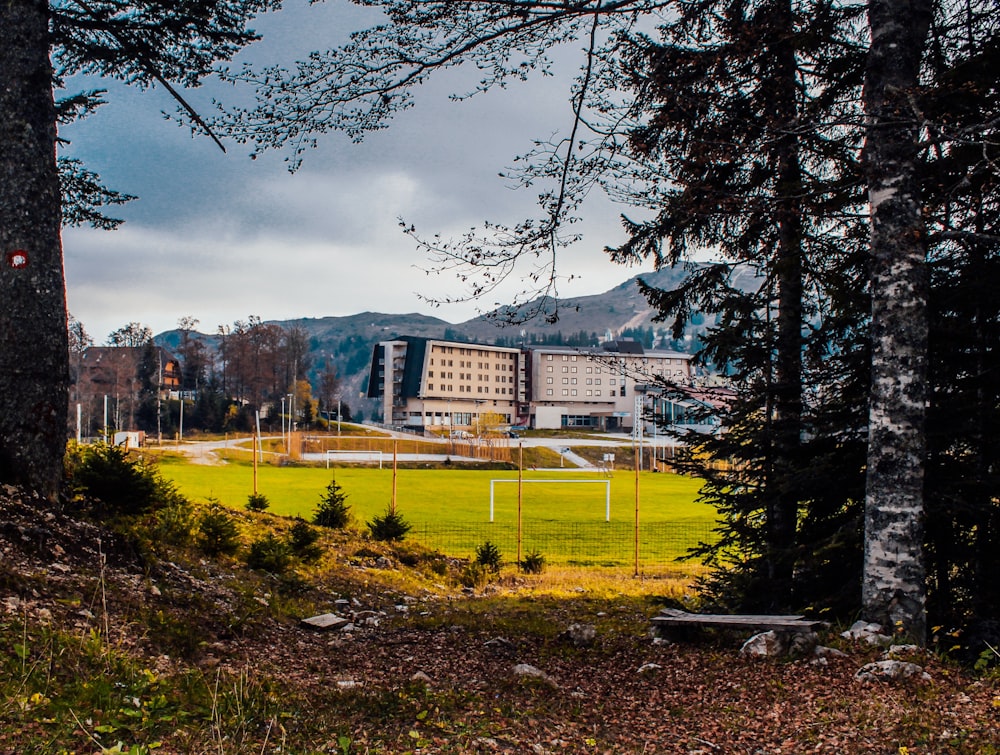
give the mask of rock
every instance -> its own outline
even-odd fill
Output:
[[[512,651],[516,648],[513,643],[505,638],[501,637],[496,637],[485,642],[484,646],[494,651]]]
[[[515,676],[536,678],[549,683],[554,683],[550,676],[540,669],[529,664],[522,664],[515,665],[512,671]]]
[[[918,678],[924,681],[930,681],[931,677],[917,664],[893,660],[884,660],[867,664],[858,671],[855,676],[856,680],[862,682],[888,681],[914,678]]]
[[[333,613],[327,613],[303,619],[301,623],[311,628],[322,630],[330,630],[341,629],[352,625],[350,620]]]
[[[887,636],[883,633],[883,628],[880,624],[861,621],[857,621],[847,630],[840,635],[847,639],[863,641],[870,645],[879,645],[885,647],[891,644],[891,638]]]
[[[847,653],[831,647],[817,645],[813,649],[813,655],[819,658],[843,657],[847,657]]]
[[[891,659],[906,655],[915,655],[920,653],[920,649],[917,645],[911,644],[903,644],[901,645],[890,645],[885,653],[885,657]]]
[[[424,672],[419,670],[410,677],[410,681],[414,682],[418,682],[426,684],[431,684],[431,677]]]
[[[788,653],[794,657],[802,657],[813,654],[814,651],[818,644],[819,636],[814,632],[795,632],[790,634],[787,639],[787,643]]]
[[[642,674],[653,672],[662,669],[662,666],[655,663],[649,662],[644,664],[638,668],[637,673]]]
[[[745,642],[741,648],[740,653],[743,655],[762,657],[772,657],[784,655],[786,651],[786,645],[781,636],[772,630],[754,635]]]
[[[578,647],[584,647],[592,645],[596,638],[596,629],[592,624],[572,623],[564,632],[559,635],[560,639],[566,640]]]
[[[376,567],[382,569],[391,569],[393,566],[391,559],[384,556],[379,556],[376,561]]]

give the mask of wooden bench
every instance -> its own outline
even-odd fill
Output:
[[[824,621],[811,620],[799,615],[741,615],[719,614],[693,614],[680,609],[662,609],[660,614],[652,618],[653,626],[663,634],[670,630],[702,628],[713,628],[735,630],[794,632],[811,632],[826,625]]]

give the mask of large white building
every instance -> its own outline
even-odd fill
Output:
[[[411,429],[462,428],[472,425],[479,414],[497,413],[510,424],[542,428],[586,427],[614,431],[630,431],[634,426],[635,413],[668,383],[684,387],[691,384],[690,355],[671,351],[647,350],[635,341],[609,342],[597,348],[546,347],[514,348],[407,337],[379,343],[374,351],[367,395],[381,399],[384,423]]]
[[[509,424],[519,424],[526,419],[528,400],[524,370],[524,354],[520,349],[411,337],[403,337],[375,345],[367,396],[381,399],[383,421],[387,424],[411,429],[460,428],[471,426],[476,416],[488,413],[498,414]]]
[[[590,427],[613,431],[633,429],[638,396],[640,407],[648,394],[658,393],[666,382],[684,386],[691,383],[690,355],[671,351],[647,350],[635,341],[611,341],[598,348],[580,349],[565,347],[546,347],[532,348],[529,353],[531,384],[531,426],[537,428]]]

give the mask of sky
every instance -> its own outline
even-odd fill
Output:
[[[140,198],[107,213],[127,221],[115,232],[73,227],[63,232],[69,311],[100,345],[114,329],[137,321],[157,333],[174,328],[181,317],[195,317],[204,333],[253,315],[268,320],[351,315],[362,312],[425,313],[456,324],[507,301],[524,285],[515,279],[497,294],[478,302],[433,306],[425,298],[454,298],[466,291],[452,273],[426,274],[430,262],[398,225],[401,218],[427,236],[455,237],[486,220],[512,225],[536,213],[536,190],[515,190],[498,174],[531,148],[532,140],[566,132],[570,125],[569,81],[583,57],[575,44],[562,53],[556,75],[454,103],[447,95],[461,90],[475,71],[446,73],[417,90],[415,106],[397,116],[388,129],[367,136],[360,145],[339,134],[325,135],[295,174],[287,170],[287,153],[269,152],[251,161],[248,146],[228,142],[227,151],[164,118],[176,108],[163,90],[135,91],[112,82],[72,81],[72,85],[107,87],[109,104],[84,121],[64,128],[60,134],[71,142],[63,153],[83,160],[108,186]],[[288,61],[333,44],[364,21],[353,6],[335,2],[311,7],[291,0],[284,9],[253,24],[265,40],[247,49],[240,58],[257,62]],[[583,209],[583,240],[560,255],[561,297],[603,293],[643,269],[612,265],[602,250],[621,241],[620,208],[594,195]],[[229,88],[206,86],[183,95],[207,113],[211,95],[229,96]]]

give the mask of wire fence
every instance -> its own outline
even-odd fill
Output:
[[[533,551],[540,553],[551,563],[612,566],[632,564],[635,560],[636,534],[634,522],[577,522],[527,520],[521,524],[521,557]],[[450,523],[414,522],[408,537],[449,556],[468,557],[474,555],[476,547],[488,541],[500,550],[506,563],[515,562],[517,555],[517,524],[513,520],[489,523],[455,525]],[[639,523],[639,564],[661,564],[676,560],[701,542],[709,542],[715,539],[711,523],[678,521]]]

